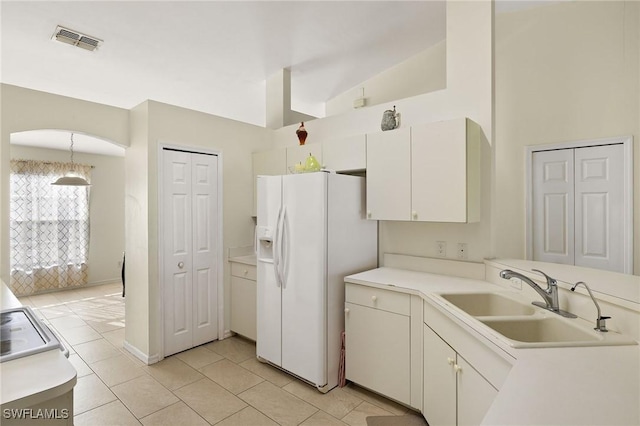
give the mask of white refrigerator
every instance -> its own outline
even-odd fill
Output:
[[[365,220],[365,178],[317,172],[279,176],[258,176],[257,187],[257,356],[315,386],[324,393],[336,386],[338,382],[341,342],[341,333],[344,329],[344,276],[377,267],[377,221]]]

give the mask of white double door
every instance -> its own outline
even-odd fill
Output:
[[[533,152],[533,187],[532,185],[533,260],[574,265],[614,271],[624,272],[624,225],[625,221],[624,194],[624,152],[622,144]]]
[[[217,230],[218,216],[218,157],[214,155],[163,149],[162,190],[162,222],[161,227],[163,271],[162,275],[164,331],[164,357],[182,351],[218,338],[218,317],[217,313],[218,263]]]

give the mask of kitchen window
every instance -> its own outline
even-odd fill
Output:
[[[50,184],[69,171],[72,165],[68,163],[47,162],[30,160],[11,160],[10,190],[11,194],[10,211],[10,265],[11,273],[10,286],[15,295],[27,295],[44,291],[83,285],[87,283],[87,263],[89,247],[89,186],[59,186]],[[91,166],[73,164],[73,173],[89,180]]]

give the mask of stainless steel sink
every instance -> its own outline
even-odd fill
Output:
[[[532,305],[524,303],[502,295],[498,293],[460,293],[456,294],[439,294],[443,299],[470,315],[475,317],[494,316],[505,316],[528,315],[534,314],[535,309]]]

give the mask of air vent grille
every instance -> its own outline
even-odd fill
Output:
[[[88,50],[93,51],[97,49],[102,42],[102,40],[78,32],[58,25],[51,39],[61,42],[79,47]]]

